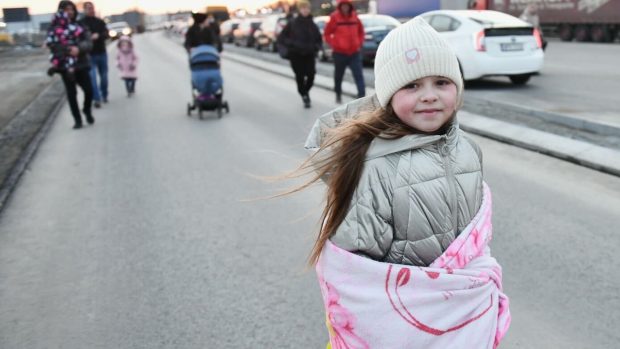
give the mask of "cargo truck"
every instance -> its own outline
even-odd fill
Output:
[[[508,13],[519,18],[528,4],[535,4],[538,8],[538,14],[541,27],[545,33],[554,33],[565,41],[575,40],[580,41],[610,42],[616,39],[620,31],[620,0],[475,0],[472,6],[478,9],[489,9]]]
[[[507,13],[519,18],[529,4],[537,5],[540,25],[546,35],[552,34],[566,41],[576,40],[581,41],[610,42],[615,40],[620,33],[620,0],[374,0],[374,6],[377,13],[389,15],[401,19],[411,18],[427,11],[442,9],[468,9],[493,10]]]

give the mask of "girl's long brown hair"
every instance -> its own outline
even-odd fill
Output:
[[[346,120],[343,124],[334,129],[330,130],[326,141],[320,145],[319,150],[303,163],[296,173],[307,173],[313,169],[317,173],[310,181],[291,192],[295,192],[305,189],[322,178],[326,181],[327,187],[326,204],[322,212],[320,230],[309,257],[309,263],[312,265],[316,264],[326,242],[335,232],[346,216],[349,209],[350,202],[360,179],[364,166],[365,156],[372,140],[376,137],[388,139],[395,139],[411,134],[416,131],[402,123],[389,105],[386,109],[380,108],[372,112],[363,112],[358,118]]]

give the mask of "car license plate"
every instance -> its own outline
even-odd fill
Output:
[[[522,51],[523,49],[523,43],[501,43],[500,46],[502,51]]]

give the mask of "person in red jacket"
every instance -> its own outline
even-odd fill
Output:
[[[334,78],[336,97],[337,103],[341,103],[341,89],[342,81],[346,67],[350,68],[356,84],[358,92],[358,98],[365,97],[365,86],[362,68],[362,59],[361,50],[364,40],[365,35],[363,26],[357,15],[353,6],[350,0],[338,0],[336,10],[330,15],[330,19],[324,30],[324,40],[332,47],[333,53],[333,57],[335,65]]]

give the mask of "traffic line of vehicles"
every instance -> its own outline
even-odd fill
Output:
[[[532,75],[537,74],[543,67],[544,57],[542,36],[538,29],[525,21],[505,13],[489,10],[434,10],[420,15],[452,45],[459,61],[464,80],[473,80],[491,76],[506,76],[516,85],[526,84]],[[232,43],[237,46],[252,47],[261,50],[277,51],[276,43],[277,37],[289,20],[284,14],[275,14],[260,18],[231,19],[221,24],[220,31],[223,42]],[[373,63],[378,46],[388,33],[402,23],[390,16],[373,14],[361,14],[359,17],[365,29],[365,39],[362,49],[363,62],[368,65]],[[324,61],[329,61],[332,55],[331,48],[324,42],[324,47],[319,53],[319,58]],[[322,32],[329,20],[329,16],[320,16],[313,19]]]

